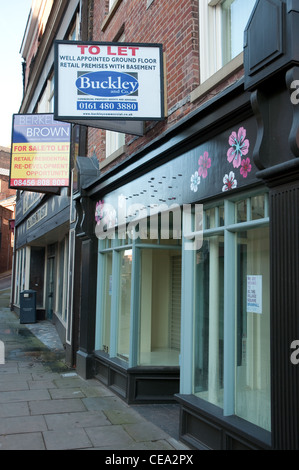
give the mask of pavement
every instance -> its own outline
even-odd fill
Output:
[[[84,380],[76,374],[76,370],[69,368],[64,361],[64,348],[53,324],[47,321],[38,322],[34,324],[20,324],[18,315],[9,309],[9,289],[1,289],[3,276],[0,280],[0,338],[5,351],[5,362],[0,358],[0,450],[91,450],[135,452],[136,451],[173,452],[186,454],[191,451],[178,439],[179,409],[177,404],[161,405],[138,405],[130,406],[96,379]]]

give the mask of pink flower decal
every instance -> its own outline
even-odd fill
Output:
[[[249,172],[250,173],[252,168],[249,157],[245,159],[243,159],[241,163],[241,167],[240,171],[241,175],[243,175],[244,178],[247,178]]]
[[[95,217],[96,223],[99,224],[104,215],[104,201],[100,201],[96,203]]]
[[[248,154],[250,144],[248,139],[246,139],[246,130],[242,126],[238,131],[238,135],[233,131],[229,138],[229,143],[230,147],[227,153],[227,160],[231,163],[233,163],[234,168],[239,168],[241,164],[242,157]]]
[[[206,178],[207,176],[208,170],[211,166],[211,159],[209,158],[209,154],[208,152],[204,152],[204,155],[200,157],[198,162],[199,166],[198,174],[203,178]]]
[[[224,187],[223,185],[222,191],[224,192],[237,188],[237,179],[236,181],[234,172],[230,172],[229,175],[225,175],[223,179]]]

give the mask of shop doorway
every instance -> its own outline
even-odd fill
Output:
[[[43,308],[44,284],[44,277],[45,255],[45,247],[39,247],[31,246],[30,269],[30,274],[29,289],[36,291],[36,308]]]
[[[46,309],[46,316],[48,320],[52,320],[53,316],[54,303],[55,295],[55,275],[54,277],[55,269],[55,246],[52,245],[52,246],[48,248],[47,272],[47,286]]]

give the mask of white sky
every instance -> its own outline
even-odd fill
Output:
[[[22,66],[22,59],[19,53],[27,21],[31,6],[32,0],[0,0],[0,97],[0,146],[7,147],[11,146],[12,115],[19,112],[23,93]]]

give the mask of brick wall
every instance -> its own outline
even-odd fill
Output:
[[[7,175],[2,174],[1,168],[2,169],[9,170],[10,168],[10,148],[0,146],[0,201],[16,194],[15,190],[9,188],[9,176]]]
[[[89,28],[93,30],[93,41],[117,41],[122,33],[126,42],[155,43],[162,43],[166,66],[167,119],[162,122],[146,122],[146,135],[139,138],[132,136],[126,135],[126,155],[119,158],[123,159],[132,154],[178,122],[205,101],[232,82],[236,80],[237,76],[233,76],[198,102],[190,102],[190,93],[199,86],[199,23],[198,0],[154,0],[150,2],[146,0],[118,0],[118,6],[113,15],[108,15],[108,1],[89,0],[90,10],[92,5]],[[88,155],[91,156],[95,150],[99,160],[105,160],[105,131],[97,130],[90,128],[88,135]],[[111,166],[117,164],[119,159],[109,165],[102,170],[107,171]]]
[[[12,266],[13,236],[10,230],[9,225],[9,219],[13,219],[13,212],[6,208],[0,206],[0,274],[6,271],[11,270]]]

